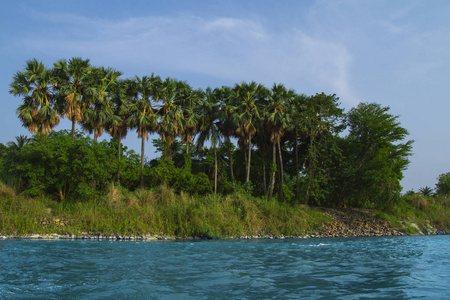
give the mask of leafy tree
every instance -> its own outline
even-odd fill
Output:
[[[290,116],[291,121],[289,124],[287,132],[288,138],[294,149],[294,157],[295,171],[294,175],[295,181],[295,199],[300,199],[300,172],[299,145],[301,141],[301,137],[306,135],[304,123],[306,114],[304,113],[306,106],[307,96],[303,94],[294,94],[292,101],[288,107],[288,113]]]
[[[343,115],[343,110],[338,107],[338,98],[334,95],[326,95],[322,93],[306,99],[303,114],[303,120],[301,126],[306,143],[307,151],[305,163],[306,182],[305,195],[305,203],[308,204],[311,197],[318,205],[326,198],[325,187],[329,180],[327,163],[329,159],[330,148],[333,137],[343,129],[339,125]]]
[[[12,152],[6,157],[3,168],[14,174],[18,174],[23,183],[19,189],[32,196],[45,194],[62,200],[68,197],[88,200],[96,196],[100,191],[104,191],[108,182],[110,182],[114,173],[113,148],[109,146],[107,142],[98,143],[76,132],[74,141],[72,142],[70,133],[66,131],[51,132],[48,136],[41,134],[35,135],[36,142],[30,143],[14,156]],[[93,191],[92,183],[95,178],[100,188],[98,192]]]
[[[450,192],[450,172],[447,172],[440,175],[439,175],[438,179],[438,183],[436,184],[436,188],[437,194],[443,196],[447,196]]]
[[[55,101],[54,88],[56,81],[53,70],[47,69],[42,62],[35,59],[27,60],[24,70],[16,72],[10,85],[10,93],[14,95],[23,97],[23,102],[18,108],[16,112],[24,127],[27,127],[30,132],[35,133],[42,133],[46,134],[51,131],[55,126],[59,124],[60,117],[57,113],[55,106]]]
[[[413,140],[405,141],[409,131],[399,125],[398,117],[389,113],[389,107],[383,107],[379,104],[373,103],[360,103],[357,107],[350,110],[347,116],[347,123],[349,127],[348,146],[345,156],[347,161],[351,163],[349,176],[345,180],[349,187],[348,192],[349,205],[358,206],[386,206],[392,204],[401,189],[400,181],[403,177],[403,172],[409,163],[408,157],[411,153]]]

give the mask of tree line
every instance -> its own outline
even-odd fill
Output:
[[[398,199],[401,190],[400,181],[409,162],[413,141],[407,139],[408,131],[399,124],[397,116],[391,114],[389,108],[376,103],[361,103],[345,114],[336,95],[318,94],[308,96],[287,88],[283,84],[275,83],[270,88],[254,82],[244,82],[229,86],[194,90],[187,82],[169,78],[164,79],[154,74],[123,79],[120,72],[112,68],[92,66],[89,59],[72,58],[57,60],[50,69],[36,59],[28,60],[23,70],[16,72],[10,85],[10,93],[21,98],[22,102],[17,109],[18,117],[39,142],[35,147],[51,147],[50,143],[63,143],[57,147],[75,156],[65,159],[73,163],[75,159],[86,159],[82,153],[91,158],[94,166],[96,160],[107,162],[108,176],[95,176],[87,170],[80,172],[93,183],[84,185],[86,189],[101,190],[100,181],[116,181],[128,188],[149,187],[157,182],[173,184],[195,193],[226,193],[240,189],[252,194],[278,200],[311,205],[378,207],[390,205]],[[139,165],[136,153],[122,147],[121,141],[134,129],[142,142]],[[145,162],[145,142],[152,133],[160,137],[152,143],[161,154],[161,159]],[[73,123],[70,132],[51,133],[63,116]],[[104,131],[112,136],[110,142],[96,142]],[[78,123],[84,131],[94,136],[93,141],[75,130]],[[74,185],[69,177],[64,185]],[[12,157],[7,168],[12,168]],[[1,167],[6,168],[5,157]],[[87,152],[97,150],[95,155]]]

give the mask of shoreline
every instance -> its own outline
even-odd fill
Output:
[[[350,208],[346,209],[324,208],[318,208],[318,212],[327,217],[327,220],[322,221],[319,226],[314,229],[305,231],[299,235],[286,235],[280,232],[274,233],[261,231],[251,232],[236,232],[236,235],[229,235],[179,236],[162,233],[141,233],[133,234],[109,233],[105,234],[100,231],[84,231],[72,233],[70,229],[66,228],[67,231],[58,233],[54,232],[48,227],[45,233],[37,233],[19,234],[15,233],[3,234],[0,231],[0,240],[64,240],[119,241],[164,241],[187,240],[239,240],[262,239],[298,239],[321,238],[344,238],[367,237],[409,236],[418,235],[446,235],[450,234],[450,230],[445,229],[438,226],[433,227],[429,221],[423,222],[419,226],[411,221],[397,220],[394,224],[380,216],[380,213],[370,209],[364,209]],[[61,229],[67,227],[68,220],[60,218],[43,218],[36,221],[45,227],[53,225],[57,225]]]
[[[0,240],[25,240],[34,241],[38,240],[47,241],[138,241],[142,242],[161,241],[174,241],[197,240],[262,240],[295,239],[324,239],[345,238],[343,239],[352,238],[389,237],[412,236],[431,236],[450,235],[450,232],[440,231],[433,234],[408,234],[399,232],[398,234],[376,235],[360,235],[356,236],[341,235],[343,236],[335,235],[313,234],[309,235],[299,236],[270,235],[258,236],[250,236],[230,237],[211,239],[213,238],[183,237],[161,236],[150,235],[146,236],[112,236],[90,235],[81,235],[77,236],[53,234],[34,234],[19,236],[14,235],[0,236]]]

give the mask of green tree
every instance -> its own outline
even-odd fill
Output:
[[[23,103],[17,108],[16,112],[24,127],[33,133],[42,133],[46,134],[51,131],[55,126],[59,124],[60,118],[56,110],[55,101],[54,87],[57,81],[53,71],[46,68],[43,63],[35,59],[27,60],[24,70],[16,72],[10,85],[10,93],[16,96],[23,97]]]
[[[301,143],[302,137],[306,136],[305,117],[306,102],[308,98],[305,94],[294,94],[292,101],[288,107],[288,113],[290,116],[291,121],[288,125],[287,136],[288,134],[288,139],[293,146],[294,150],[294,162],[295,194],[295,199],[300,199],[300,156],[299,158],[300,153],[299,146]]]
[[[438,183],[436,185],[436,191],[438,195],[445,196],[447,197],[450,192],[450,172],[448,172],[440,175],[439,175],[438,179]]]
[[[346,180],[347,184],[351,184],[349,191],[350,206],[390,206],[401,190],[400,181],[403,177],[403,172],[407,167],[409,163],[408,157],[411,153],[413,140],[405,141],[409,131],[399,125],[398,117],[389,113],[389,107],[383,107],[379,104],[373,103],[360,103],[357,107],[350,110],[347,116],[347,121],[349,132],[347,139],[349,143],[348,149],[345,155],[347,161],[351,162],[351,172]]]
[[[340,122],[343,116],[343,110],[338,107],[338,98],[334,95],[327,95],[323,93],[306,98],[305,107],[303,114],[302,130],[307,144],[307,151],[305,165],[306,181],[305,204],[309,204],[311,197],[318,205],[324,200],[326,196],[325,186],[327,185],[329,180],[327,163],[329,160],[330,146],[332,146],[333,137],[337,135],[342,129]]]

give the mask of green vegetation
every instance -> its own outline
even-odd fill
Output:
[[[1,201],[0,208],[0,233],[5,234],[15,234],[20,235],[36,233],[80,234],[84,232],[93,234],[98,233],[105,235],[142,235],[147,234],[182,237],[214,238],[225,237],[239,237],[245,235],[264,235],[268,234],[300,236],[318,229],[328,218],[311,209],[295,207],[275,201],[270,201],[246,196],[240,193],[226,196],[212,196],[193,197],[183,192],[179,195],[172,189],[165,186],[152,190],[138,190],[130,192],[110,184],[107,194],[95,201],[83,202],[65,201],[57,202],[47,198],[33,198],[21,196],[15,196],[13,190],[0,184]]]
[[[91,66],[89,59],[73,58],[58,60],[51,69],[35,59],[28,61],[23,70],[16,73],[10,86],[10,93],[21,98],[17,114],[23,125],[32,133],[33,137],[21,136],[6,145],[0,144],[0,163],[2,232],[91,232],[132,234],[143,233],[205,237],[268,234],[300,235],[312,231],[324,221],[322,214],[306,207],[322,206],[340,208],[358,207],[381,210],[384,218],[402,219],[425,226],[420,220],[429,219],[435,225],[447,228],[448,210],[446,196],[450,190],[448,173],[440,176],[435,198],[429,188],[422,189],[421,193],[427,204],[417,206],[410,195],[402,196],[400,183],[412,148],[412,141],[406,140],[408,133],[398,122],[398,117],[389,113],[390,108],[374,103],[361,103],[347,113],[339,106],[339,98],[334,95],[318,94],[307,97],[276,83],[270,89],[254,82],[237,84],[233,87],[208,88],[196,91],[185,82],[169,78],[163,79],[156,75],[121,79],[121,73],[111,68]],[[142,142],[140,155],[122,146],[121,142],[134,129]],[[161,156],[148,162],[145,158],[145,142],[152,133],[160,137],[153,140],[153,147]],[[72,121],[72,130],[53,131],[61,117]],[[65,226],[35,222],[47,218],[68,220]],[[110,134],[110,141],[97,141],[104,131]],[[76,123],[94,139],[76,130]]]

